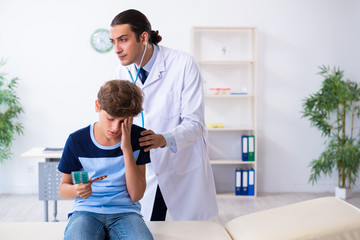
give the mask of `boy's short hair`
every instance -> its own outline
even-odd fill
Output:
[[[117,117],[124,117],[135,116],[139,114],[142,110],[143,98],[143,94],[142,90],[133,83],[129,81],[123,80],[110,80],[105,83],[100,89],[97,96],[100,103],[100,109],[105,111],[112,116]]]

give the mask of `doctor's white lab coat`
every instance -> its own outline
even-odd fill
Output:
[[[147,189],[141,202],[143,215],[146,221],[151,217],[157,184],[159,185],[172,220],[208,220],[217,215],[218,211],[215,188],[211,166],[209,162],[207,144],[207,132],[204,119],[204,106],[202,82],[198,66],[191,56],[175,50],[159,46],[158,55],[144,86],[139,79],[136,83],[144,92],[143,112],[144,116],[144,128],[150,129],[159,134],[169,132],[175,137],[176,147],[167,147],[150,150],[151,163],[146,166]],[[126,67],[120,65],[116,74],[116,78],[122,80],[132,80]],[[128,67],[134,78],[136,77],[136,70],[133,64]],[[141,116],[134,118],[134,124],[142,126]]]

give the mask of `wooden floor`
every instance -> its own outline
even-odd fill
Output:
[[[225,195],[218,195],[219,215],[211,220],[224,226],[227,222],[236,217],[258,211],[311,199],[328,196],[333,196],[334,193],[261,193],[255,198],[248,198]],[[38,196],[36,194],[26,195],[12,195],[0,194],[0,222],[39,222],[44,221],[44,206],[43,201],[38,200]],[[57,220],[62,221],[67,221],[67,214],[71,208],[73,201],[71,200],[62,200],[57,202]],[[346,201],[360,209],[360,193],[353,193],[351,198]],[[53,202],[49,202],[49,221],[53,221]]]

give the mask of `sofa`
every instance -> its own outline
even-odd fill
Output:
[[[360,210],[344,201],[334,197],[324,197],[284,206],[256,212],[236,218],[227,223],[225,227],[210,221],[176,221],[154,222],[147,222],[148,227],[153,234],[155,240],[237,240],[297,240],[310,239],[323,240],[327,239],[336,240],[353,240],[360,239]],[[4,222],[0,224],[0,240],[32,239],[41,240],[50,240],[62,239],[64,230],[67,222]]]

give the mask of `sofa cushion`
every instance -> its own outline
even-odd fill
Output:
[[[23,239],[36,240],[34,239],[43,240],[62,240],[64,237],[64,230],[66,226],[67,222],[4,222],[0,224],[0,240],[18,240]]]
[[[204,221],[167,221],[165,222],[146,222],[155,240],[188,240],[192,239],[197,240],[232,240],[223,227],[216,223]],[[0,240],[18,240],[22,239],[33,240],[62,240],[67,222],[15,222],[9,223],[5,222],[0,224]]]
[[[167,221],[163,222],[148,222],[146,223],[152,233],[155,240],[231,240],[230,236],[222,226],[214,222],[206,221]]]
[[[285,206],[257,212],[236,218],[227,223],[225,227],[234,240],[285,240],[297,239],[295,240],[309,239],[326,240],[324,239],[341,240],[360,239],[360,210],[357,208],[335,197],[325,197],[293,204]]]

